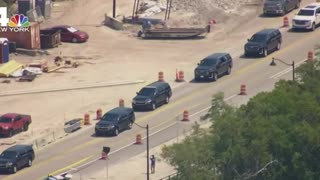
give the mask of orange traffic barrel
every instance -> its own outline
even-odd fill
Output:
[[[182,121],[189,121],[189,113],[186,109],[183,113],[183,117]]]
[[[125,100],[121,99],[119,101],[119,107],[124,107],[124,101]]]
[[[184,71],[182,71],[180,70],[177,74],[176,78],[176,82],[183,82],[184,80]]]
[[[106,153],[102,151],[101,158],[101,159],[106,160],[107,158],[107,154]]]
[[[164,81],[164,74],[161,70],[158,74],[158,81]]]
[[[289,20],[287,16],[286,15],[283,19],[283,27],[289,27]]]
[[[242,84],[240,87],[240,91],[239,95],[247,95],[246,90],[246,85]]]
[[[90,125],[91,124],[90,121],[90,114],[89,113],[85,113],[84,118],[84,125]]]
[[[96,120],[100,120],[102,117],[102,109],[99,108],[96,112]]]
[[[142,144],[142,138],[141,134],[137,134],[136,136],[136,140],[135,144]]]
[[[309,51],[307,56],[307,60],[310,61],[312,61],[314,58],[313,52],[311,51]]]
[[[179,79],[178,69],[177,71],[176,69],[176,77],[175,81],[178,81]]]

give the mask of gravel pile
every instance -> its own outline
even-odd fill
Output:
[[[204,24],[213,19],[219,22],[226,22],[229,18],[238,16],[246,13],[245,9],[245,5],[250,5],[254,4],[257,5],[262,4],[263,0],[172,0],[172,12],[183,14],[188,14],[188,17],[178,19],[171,23],[176,24],[182,21],[184,24],[197,25]]]
[[[196,12],[204,7],[209,8],[207,9],[213,8],[217,8],[228,12],[229,11],[235,10],[244,5],[249,4],[254,4],[261,3],[264,1],[262,0],[173,0],[172,2],[174,7],[178,10],[192,11],[196,11]]]

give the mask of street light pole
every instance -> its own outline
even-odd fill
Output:
[[[146,136],[147,144],[146,142],[147,146],[147,180],[150,180],[150,175],[149,160],[149,127],[148,123],[145,127],[140,125],[136,123],[133,124],[135,124],[139,127],[145,129],[146,129],[146,133],[147,137]]]
[[[293,79],[294,82],[295,80],[295,62],[293,60],[292,65],[293,70],[292,68],[293,75],[292,73]]]
[[[149,165],[149,126],[147,123],[146,127],[147,135],[147,180],[150,180],[150,177],[149,168],[150,170]]]
[[[286,65],[291,66],[292,66],[292,77],[294,82],[295,80],[295,63],[293,60],[292,64],[289,64],[285,62],[280,59],[274,58],[272,58],[272,62],[269,64],[272,66],[276,66],[275,60],[276,61],[278,61]]]

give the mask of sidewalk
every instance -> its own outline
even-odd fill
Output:
[[[106,168],[104,168],[93,175],[91,174],[86,175],[82,175],[82,179],[103,180],[126,180],[124,179],[137,180],[146,179],[146,152],[145,152],[131,158],[124,162],[113,166],[108,167],[108,179],[107,176],[107,172]],[[157,180],[161,178],[171,174],[175,172],[174,168],[172,167],[161,158],[160,153],[161,155],[161,150],[164,144],[156,147],[150,150],[150,156],[155,154],[156,160],[156,172],[152,175],[150,169],[150,180]],[[166,145],[174,144],[178,140],[174,139],[166,143]],[[79,175],[76,173],[72,175],[76,178],[74,179],[79,179]]]
[[[124,162],[113,166],[109,166],[108,169],[104,168],[98,171],[93,174],[82,174],[82,179],[99,180],[124,180],[128,179],[133,180],[139,180],[146,179],[146,152],[143,153],[131,158]],[[162,147],[170,145],[177,143],[178,139],[180,143],[186,135],[182,135],[177,138],[171,140],[154,148],[150,149],[150,157],[155,154],[156,160],[156,169],[155,173],[150,175],[150,180],[159,180],[159,179],[167,176],[176,172],[173,166],[171,166],[160,156]],[[80,179],[80,173],[73,173],[74,179]],[[210,123],[201,124],[201,128],[208,128],[210,125]],[[108,177],[106,176],[108,172]],[[150,172],[151,173],[151,169]]]

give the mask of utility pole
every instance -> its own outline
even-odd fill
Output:
[[[172,0],[170,0],[169,8],[168,15],[168,20],[170,17],[172,4]]]
[[[132,15],[132,22],[134,22],[135,16],[136,6],[137,0],[134,0],[133,10]]]
[[[167,0],[166,6],[165,17],[165,22],[167,19],[168,15],[169,1],[170,0]]]
[[[116,0],[113,0],[113,18],[117,17],[116,16]]]

